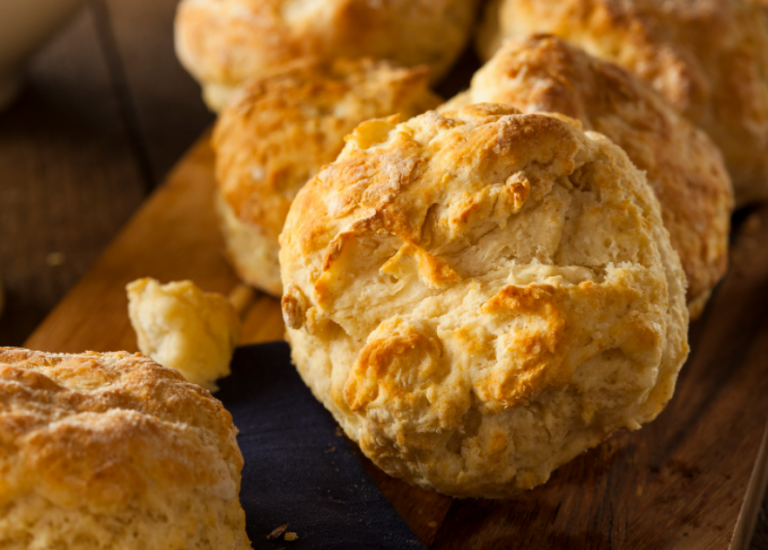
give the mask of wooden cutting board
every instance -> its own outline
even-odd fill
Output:
[[[588,549],[747,548],[766,484],[766,429],[768,417],[768,208],[739,214],[735,231],[731,270],[700,319],[691,328],[691,356],[680,377],[675,398],[655,422],[635,433],[621,432],[557,471],[547,484],[509,501],[456,500],[409,486],[386,475],[364,460],[373,478],[426,546],[435,549],[546,549],[565,548]],[[212,208],[213,156],[205,135],[179,163],[163,186],[156,191],[87,274],[25,343],[27,347],[53,352],[136,350],[135,338],[128,319],[124,285],[137,277],[152,276],[164,282],[188,278],[207,290],[229,293],[239,284],[224,258]],[[278,301],[257,293],[245,312],[244,344],[282,338],[284,330]]]

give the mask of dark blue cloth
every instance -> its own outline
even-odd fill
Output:
[[[240,498],[246,513],[247,531],[255,549],[337,549],[342,550],[425,549],[373,482],[355,455],[346,439],[337,433],[337,424],[320,403],[316,401],[291,364],[288,346],[283,341],[237,348],[232,363],[232,375],[218,382],[221,388],[215,395],[230,412],[240,432],[237,439],[245,460]],[[287,543],[282,536],[272,541],[265,537],[277,527],[287,523],[289,532],[298,533],[299,540]]]

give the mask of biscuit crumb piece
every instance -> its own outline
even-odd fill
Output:
[[[58,252],[49,253],[46,257],[46,263],[51,267],[57,267],[63,265],[66,261],[66,257],[64,253]]]
[[[266,539],[270,540],[279,538],[286,530],[289,524],[284,524],[274,529],[271,533],[266,536]]]
[[[176,369],[189,381],[204,387],[212,392],[218,389],[214,381],[230,374],[229,364],[235,347],[240,339],[240,321],[233,306],[220,294],[204,292],[190,281],[173,282],[163,285],[151,278],[143,278],[127,284],[130,320],[137,335],[137,341],[140,351],[164,366]]]
[[[749,234],[755,233],[759,231],[762,224],[760,216],[757,214],[753,214],[749,216],[744,224],[744,233]]]
[[[289,541],[294,541],[298,539],[299,538],[296,532],[286,532],[284,536],[284,540]]]

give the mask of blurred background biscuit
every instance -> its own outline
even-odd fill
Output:
[[[51,354],[14,348],[0,348],[0,548],[160,549],[165,548],[209,549],[224,548],[242,550],[251,548],[245,529],[245,515],[238,498],[243,463],[230,413],[202,387],[186,382],[179,373],[138,354],[116,353]]]
[[[542,32],[555,34],[595,56],[615,62],[648,82],[666,98],[677,111],[704,129],[721,149],[731,176],[738,205],[768,198],[768,6],[755,0],[681,0],[661,2],[657,0],[493,0],[487,7],[478,43],[482,57],[488,60],[507,38]]]
[[[662,222],[658,201],[643,175],[621,149],[600,134],[579,130],[579,123],[561,115],[521,114],[508,105],[480,104],[441,114],[432,111],[400,124],[385,120],[366,121],[355,129],[342,153],[297,194],[282,233],[280,257],[285,291],[282,301],[293,360],[305,381],[366,455],[386,472],[426,488],[461,497],[503,498],[545,482],[553,470],[621,428],[636,429],[657,416],[672,396],[678,372],[688,354],[685,277]]]
[[[437,81],[446,73],[463,49],[474,22],[477,0],[393,0],[385,2],[362,0],[184,0],[179,4],[175,26],[176,51],[183,65],[202,84],[204,99],[213,110],[221,110],[234,87],[250,78],[268,76],[300,58],[314,57],[327,62],[337,58],[369,57],[392,60],[406,66],[426,65],[430,67],[432,82]]]
[[[714,286],[726,272],[728,260],[728,237],[733,201],[731,184],[719,150],[705,134],[681,116],[659,95],[641,80],[612,63],[599,60],[551,35],[536,35],[507,41],[474,76],[470,89],[446,103],[441,109],[448,110],[474,103],[495,102],[511,105],[523,112],[558,112],[580,120],[586,129],[601,132],[622,148],[637,167],[643,170],[661,205],[663,219],[675,250],[679,253],[688,281],[688,304],[693,318],[699,315]]]
[[[399,114],[405,119],[437,106],[442,100],[428,90],[427,68],[404,68],[389,62],[364,59],[356,61],[337,60],[330,63],[308,62],[272,77],[252,80],[239,90],[228,107],[221,113],[212,141],[216,157],[216,176],[218,183],[217,209],[229,259],[242,280],[271,294],[280,296],[281,288],[278,260],[278,237],[292,200],[301,187],[324,165],[334,160],[344,145],[344,137],[363,120]]]

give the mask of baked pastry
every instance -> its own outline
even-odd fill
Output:
[[[163,285],[151,278],[142,278],[129,283],[126,288],[129,301],[129,316],[137,337],[138,346],[141,352],[163,365],[178,370],[186,379],[211,391],[218,390],[215,381],[230,374],[230,363],[234,350],[240,339],[241,327],[239,318],[233,306],[221,294],[204,292],[190,281],[173,282]]]
[[[551,35],[537,35],[508,41],[473,78],[471,88],[445,104],[441,109],[452,110],[468,104],[488,102],[509,104],[523,112],[558,112],[580,120],[587,129],[602,133],[623,149],[635,165],[646,173],[648,181],[660,202],[663,220],[688,279],[687,299],[692,318],[698,317],[714,286],[725,273],[728,259],[728,238],[733,202],[732,188],[719,150],[705,134],[675,112],[664,99],[642,81],[614,64],[597,59]]]
[[[498,49],[504,39],[542,32],[556,34],[594,55],[617,63],[647,81],[687,118],[704,129],[721,149],[733,182],[737,204],[768,198],[768,5],[752,0],[680,0],[664,2],[657,0],[493,0],[488,6],[478,43],[482,55],[486,60]]]
[[[406,69],[390,63],[364,59],[359,61],[337,60],[331,63],[310,62],[269,78],[254,80],[243,86],[229,106],[222,112],[213,136],[219,194],[217,209],[230,260],[240,278],[246,282],[276,296],[281,294],[277,240],[292,200],[301,187],[325,164],[333,161],[344,146],[344,137],[364,120],[401,113],[406,119],[438,105],[441,100],[429,91],[426,68]]]
[[[251,549],[245,529],[245,515],[238,498],[243,463],[230,413],[204,389],[185,381],[177,371],[166,368],[139,354],[117,353],[50,354],[15,348],[0,348],[0,547],[7,549],[75,548],[85,550]]]
[[[463,49],[474,21],[477,0],[394,0],[372,2],[368,0],[337,0],[307,1],[281,0],[183,0],[178,7],[175,25],[175,38],[177,55],[184,66],[202,84],[204,99],[211,109],[218,111],[225,105],[229,95],[237,85],[253,77],[264,77],[281,70],[297,59],[312,57],[328,62],[338,58],[370,57],[391,60],[409,67],[426,64],[430,67],[432,82],[437,81],[445,74]]]
[[[280,257],[285,291],[281,302],[294,361],[303,379],[367,456],[390,475],[457,497],[503,498],[545,482],[553,470],[621,428],[635,429],[654,418],[671,398],[678,372],[688,353],[685,277],[662,223],[658,202],[643,176],[622,150],[600,134],[580,131],[578,123],[560,115],[522,114],[504,105],[480,104],[439,115],[433,111],[400,124],[385,120],[364,122],[354,131],[341,155],[302,189],[292,206],[281,237]]]

